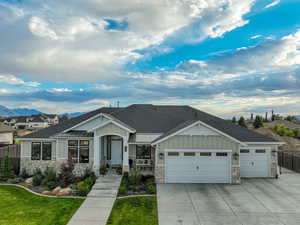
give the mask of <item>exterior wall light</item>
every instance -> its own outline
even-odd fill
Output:
[[[236,160],[238,160],[239,156],[239,153],[235,152],[233,155],[233,158]]]
[[[160,152],[159,154],[159,158],[162,159],[164,158],[164,153]]]

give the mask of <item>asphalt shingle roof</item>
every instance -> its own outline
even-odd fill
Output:
[[[109,114],[131,127],[135,129],[137,133],[163,133],[162,138],[199,120],[229,135],[242,142],[277,142],[276,140],[232,123],[189,106],[160,105],[140,104],[136,104],[123,108],[101,108],[71,119],[64,122],[28,135],[22,138],[46,138],[55,135],[84,121],[100,113],[104,113]]]

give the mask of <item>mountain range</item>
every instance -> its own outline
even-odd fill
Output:
[[[0,105],[0,116],[10,117],[13,116],[28,116],[40,114],[44,114],[44,112],[39,111],[35,109],[25,108],[19,108],[11,109],[4,106]],[[69,113],[59,114],[59,116],[64,116],[75,117],[80,115],[84,113],[80,112],[75,112],[73,113]]]

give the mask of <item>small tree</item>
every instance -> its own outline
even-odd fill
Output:
[[[253,113],[251,113],[251,115],[250,120],[253,121],[254,117]]]
[[[254,122],[253,123],[254,128],[258,128],[263,127],[263,124],[261,116],[257,115],[255,118]]]
[[[58,181],[60,186],[62,187],[66,187],[74,182],[75,178],[74,174],[73,173],[74,168],[74,164],[71,160],[67,160],[69,161],[62,164],[59,172]]]
[[[236,118],[235,115],[232,119],[232,123],[236,124]]]
[[[241,116],[238,122],[239,125],[247,128],[247,126],[245,120],[243,116]]]

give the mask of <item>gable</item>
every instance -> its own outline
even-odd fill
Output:
[[[178,133],[177,135],[195,135],[212,136],[219,136],[220,134],[213,130],[202,125],[198,123],[193,126],[189,128]]]
[[[103,124],[109,121],[109,119],[108,119],[102,115],[100,115],[96,117],[86,121],[84,121],[79,125],[73,129],[71,130],[90,130],[94,128],[95,127],[101,126]]]
[[[113,135],[118,135],[124,137],[126,137],[128,133],[126,130],[116,125],[112,122],[111,122],[101,127],[97,128],[94,132],[95,136]]]

